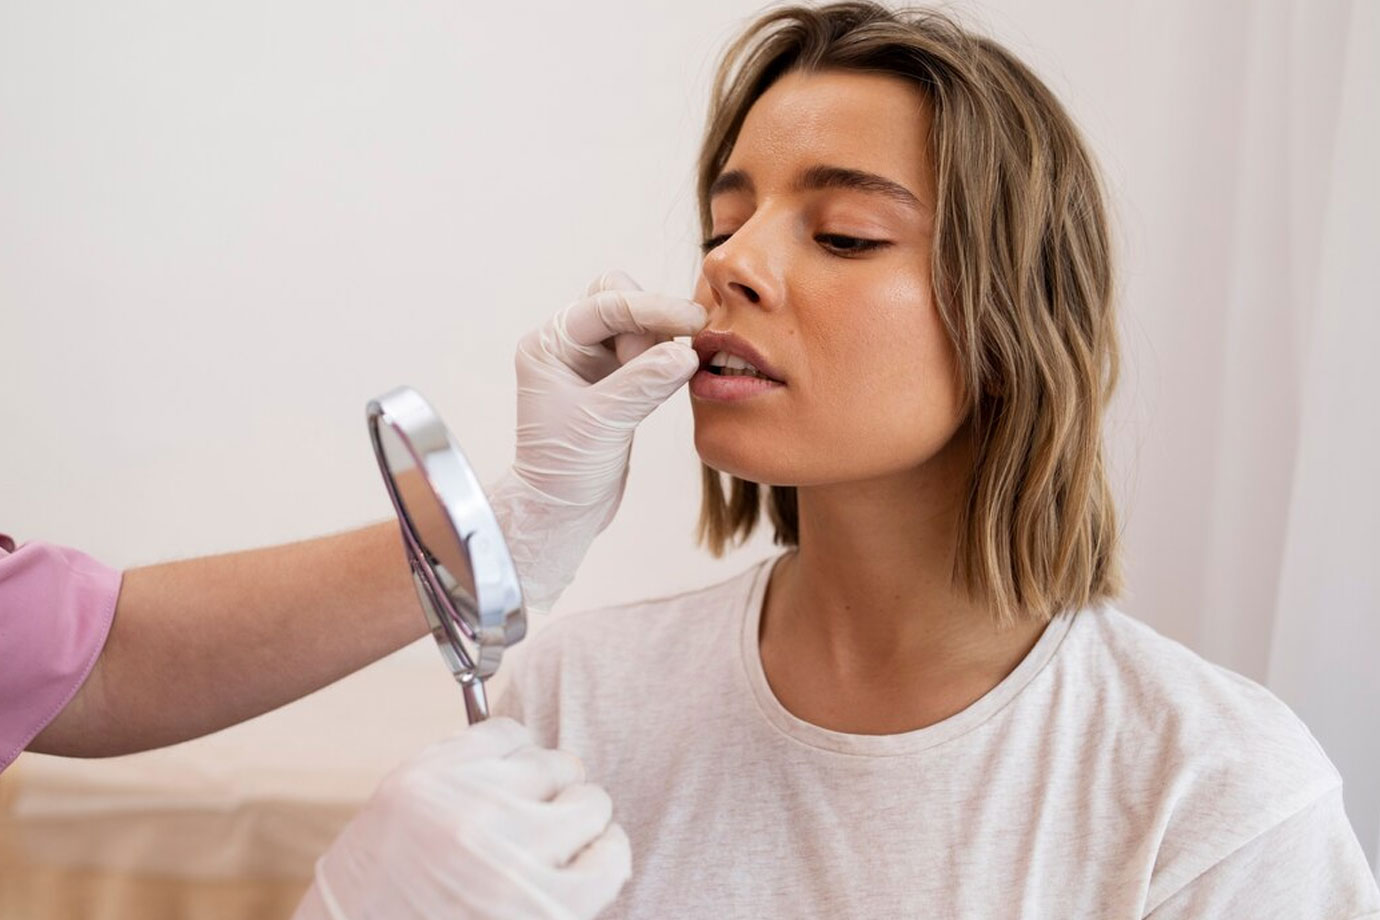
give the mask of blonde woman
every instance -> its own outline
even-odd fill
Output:
[[[1108,227],[1097,171],[1073,123],[1047,88],[1005,49],[940,15],[845,3],[768,12],[729,48],[716,82],[698,175],[706,254],[694,299],[708,311],[689,370],[697,449],[705,465],[701,536],[716,554],[755,529],[762,506],[785,553],[724,583],[684,595],[564,617],[531,643],[499,710],[523,720],[543,743],[579,753],[592,780],[607,787],[634,846],[634,876],[606,917],[1345,918],[1380,915],[1380,897],[1343,811],[1339,776],[1304,726],[1266,690],[1203,660],[1110,606],[1118,590],[1118,529],[1102,454],[1100,425],[1118,370]],[[585,347],[590,383],[658,339],[650,335]],[[560,317],[544,337],[523,343],[528,361],[562,338]],[[645,306],[646,294],[603,291],[607,308]],[[615,503],[624,468],[613,462],[602,471]],[[669,362],[677,343],[655,345]],[[614,276],[602,288],[631,288]]]

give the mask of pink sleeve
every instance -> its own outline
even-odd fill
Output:
[[[0,771],[7,767],[27,745],[64,708],[87,677],[107,638],[120,588],[122,574],[77,551],[43,542],[29,542],[16,549],[10,538],[0,535]]]

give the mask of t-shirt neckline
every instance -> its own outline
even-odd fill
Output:
[[[1011,702],[1050,661],[1072,624],[1077,612],[1055,616],[1030,651],[1011,673],[986,694],[960,712],[935,724],[907,732],[889,735],[859,735],[830,730],[801,719],[788,711],[776,697],[767,680],[761,659],[758,637],[765,594],[774,566],[784,555],[778,555],[759,563],[741,613],[740,658],[757,708],[768,723],[779,732],[807,746],[843,754],[884,757],[916,753],[954,739],[976,728]]]

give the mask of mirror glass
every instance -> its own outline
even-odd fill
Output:
[[[379,439],[399,502],[426,559],[436,570],[444,587],[453,592],[463,592],[463,598],[473,607],[475,591],[473,574],[466,551],[443,504],[396,430],[387,424],[379,428]]]
[[[426,619],[447,663],[465,694],[467,713],[472,723],[488,715],[483,681],[495,672],[506,647],[520,641],[525,633],[525,617],[518,577],[498,523],[478,481],[455,441],[431,407],[417,392],[403,386],[369,403],[367,417],[376,457],[401,527],[405,551]]]

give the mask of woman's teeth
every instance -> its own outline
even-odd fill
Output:
[[[715,373],[724,376],[753,376],[765,379],[769,379],[752,365],[740,357],[722,351],[715,354],[709,362],[709,369]]]

